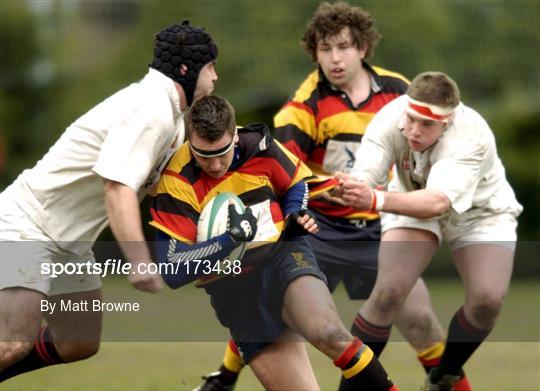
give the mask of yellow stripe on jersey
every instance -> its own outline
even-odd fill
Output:
[[[365,129],[375,114],[373,113],[345,111],[340,113],[326,117],[319,123],[319,128],[323,129],[324,135],[324,139],[330,139],[339,134],[364,134]]]
[[[254,175],[243,173],[234,172],[234,173],[208,191],[201,203],[203,209],[210,200],[219,194],[225,192],[233,192],[240,197],[244,193],[260,188],[269,187],[275,192],[275,190],[269,178],[257,175]]]
[[[372,66],[372,67],[376,72],[379,76],[388,76],[397,78],[401,80],[402,80],[408,84],[410,84],[410,80],[409,80],[405,77],[399,73],[390,71],[380,67],[376,66]]]
[[[311,171],[307,165],[303,162],[295,155],[279,142],[276,140],[274,140],[275,143],[279,148],[286,156],[290,160],[296,165],[297,169],[289,187],[289,188],[293,186],[302,180],[312,176],[313,175]]]
[[[308,76],[300,86],[296,92],[294,98],[293,96],[293,101],[298,102],[304,102],[310,98],[312,94],[315,89],[317,84],[319,81],[319,73],[317,69],[312,72]]]
[[[193,188],[191,185],[167,172],[169,170],[168,168],[163,174],[159,182],[157,190],[157,194],[163,193],[171,195],[174,198],[182,201],[188,204],[193,207],[195,211],[199,213],[202,211]]]
[[[167,170],[177,173],[192,159],[192,155],[187,141],[185,143],[181,145],[177,151],[176,151],[166,167]]]
[[[162,231],[171,237],[175,238],[176,239],[188,244],[193,244],[194,242],[182,236],[177,234],[161,224],[155,221],[150,221],[149,224],[150,225]]]
[[[318,133],[315,124],[315,119],[313,115],[307,111],[289,104],[281,109],[274,117],[274,124],[275,128],[290,125],[295,126],[300,131],[306,134],[311,138],[318,143],[322,142],[322,137]]]
[[[307,164],[308,166],[311,170],[314,176],[320,177],[322,178],[326,178],[330,177],[326,171],[322,168],[322,166],[313,162],[308,162]]]

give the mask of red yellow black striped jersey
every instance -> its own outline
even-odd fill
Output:
[[[258,216],[258,229],[255,241],[269,243],[276,241],[284,228],[285,222],[280,200],[291,187],[312,175],[308,167],[282,145],[271,137],[268,128],[262,124],[252,124],[238,130],[239,140],[232,165],[224,176],[217,178],[210,177],[196,162],[187,143],[181,146],[173,156],[165,169],[159,182],[156,194],[152,201],[151,210],[152,220],[150,224],[174,238],[190,244],[196,241],[197,225],[200,214],[208,202],[219,193],[231,192],[239,196],[246,206],[250,206],[255,216]]]
[[[407,91],[408,80],[401,75],[378,67],[372,67],[365,63],[364,67],[371,75],[371,91],[368,98],[355,107],[345,93],[331,85],[320,70],[313,71],[304,81],[292,97],[274,117],[275,136],[280,142],[309,166],[313,173],[321,179],[326,179],[337,171],[348,172],[354,166],[355,154],[367,126],[375,114],[386,104]],[[332,203],[321,198],[310,200],[309,207],[329,216],[353,219],[377,219],[379,214],[369,211],[362,211]]]

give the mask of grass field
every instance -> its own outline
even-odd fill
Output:
[[[145,295],[128,288],[124,280],[106,279],[104,286],[105,301],[139,301],[142,309],[138,314],[105,313],[104,342],[98,355],[88,360],[66,366],[57,366],[15,378],[0,385],[1,391],[20,390],[190,390],[199,383],[200,375],[216,368],[221,360],[224,344],[227,335],[213,317],[206,294],[194,288],[187,288],[176,291],[168,291],[158,295]],[[467,364],[466,368],[475,390],[540,390],[540,307],[540,286],[534,282],[514,281],[497,328]],[[402,340],[397,331],[393,331],[392,341],[381,358],[388,371],[401,390],[418,390],[424,375],[412,349]],[[463,297],[459,281],[435,280],[428,283],[436,310],[445,326]],[[323,390],[336,390],[339,373],[323,355],[309,348],[316,375]],[[358,303],[348,301],[340,288],[335,296],[338,307],[348,327]],[[262,389],[249,369],[244,371],[236,390],[256,390]]]

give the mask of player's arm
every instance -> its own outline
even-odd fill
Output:
[[[381,210],[387,212],[419,218],[435,218],[443,215],[452,209],[458,213],[462,213],[471,207],[475,191],[481,178],[481,169],[488,147],[489,140],[481,139],[477,140],[473,139],[442,151],[432,166],[428,177],[425,189],[406,192],[385,192],[369,189],[365,183],[361,185],[367,188],[349,192],[349,198],[344,196],[344,200],[351,202],[364,198],[364,205],[368,198],[371,202],[371,209]]]
[[[424,189],[405,193],[393,192],[374,191],[374,195],[379,196],[379,198],[384,197],[384,204],[381,210],[385,212],[404,215],[419,218],[432,218],[441,216],[447,213],[451,209],[451,204],[448,198],[442,191],[431,189]]]
[[[307,205],[309,197],[309,190],[307,185],[303,180],[294,185],[286,192],[281,200],[281,204],[284,214],[286,217],[286,226],[284,236],[288,237],[295,236],[307,233],[316,233],[319,229],[315,218],[307,208]]]
[[[144,238],[137,194],[138,189],[143,188],[154,167],[160,158],[168,139],[173,139],[170,128],[157,119],[154,112],[141,107],[134,109],[133,114],[111,124],[109,131],[101,147],[98,158],[93,168],[94,172],[104,179],[106,210],[112,231],[126,258],[133,265],[131,269],[133,273],[129,275],[128,279],[135,288],[143,291],[156,292],[163,288],[163,283],[158,275],[147,273],[139,273],[139,264],[144,263],[148,264],[152,262],[149,250],[145,242]]]
[[[224,259],[241,243],[253,240],[257,230],[257,221],[249,207],[242,213],[238,213],[234,205],[229,205],[229,228],[227,232],[206,241],[191,245],[172,238],[167,234],[158,230],[156,234],[156,252],[157,262],[166,266],[160,267],[161,274],[166,284],[171,288],[176,289],[197,279],[203,275],[203,267],[198,269],[182,267],[185,263],[195,260],[209,260],[211,269],[219,260]]]
[[[155,293],[162,289],[162,284],[160,276],[148,273],[140,273],[139,270],[148,270],[137,266],[142,263],[152,263],[150,252],[146,244],[142,228],[141,218],[137,193],[130,187],[115,181],[104,179],[105,199],[105,204],[110,226],[115,237],[126,259],[131,263],[132,267],[128,279],[133,286],[140,290]]]
[[[434,189],[425,189],[401,193],[399,192],[388,192],[372,189],[367,182],[358,180],[352,177],[348,177],[343,180],[341,187],[341,197],[347,205],[358,209],[380,211],[420,218],[431,218],[443,215],[450,209],[451,204],[447,196],[442,191]]]
[[[355,164],[350,174],[355,178],[366,181],[373,187],[386,184],[392,165],[397,163],[399,152],[404,146],[403,138],[400,127],[400,121],[403,116],[403,96],[387,104],[380,110],[375,115],[367,127],[359,148],[355,153]]]

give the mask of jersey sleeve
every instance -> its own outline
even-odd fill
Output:
[[[144,185],[147,179],[163,157],[165,152],[174,138],[174,129],[170,129],[165,123],[159,120],[150,120],[142,115],[135,114],[132,116],[112,125],[102,145],[97,161],[92,170],[103,178],[119,182],[137,191]]]
[[[473,199],[477,190],[481,177],[481,169],[487,153],[488,147],[485,140],[465,140],[467,141],[454,145],[452,152],[447,154],[433,164],[427,180],[426,188],[442,191],[447,197],[456,213],[461,214],[472,207]]]
[[[314,108],[309,104],[309,100],[315,90],[318,80],[318,74],[316,70],[310,74],[295,93],[292,99],[287,102],[278,112],[274,117],[275,137],[279,141],[289,150],[303,161],[306,162],[309,156],[317,144],[323,141],[318,133],[316,124]]]
[[[316,145],[315,138],[316,130],[314,114],[308,105],[299,102],[289,101],[283,107],[274,117],[275,135],[276,139],[280,141],[284,146],[303,161],[307,161],[308,157]]]
[[[196,242],[197,228],[197,224],[199,219],[201,208],[191,184],[181,174],[170,168],[174,165],[175,156],[169,165],[164,171],[160,179],[157,190],[156,195],[152,200],[150,211],[152,219],[150,224],[171,237],[186,243],[191,244]]]
[[[398,98],[383,107],[373,118],[368,126],[364,135],[360,146],[355,154],[355,164],[351,173],[358,179],[367,181],[372,186],[381,185],[387,182],[388,176],[393,163],[397,160],[396,147],[397,139],[401,137],[401,131],[399,128],[399,122],[404,112],[401,107],[403,104],[403,98]]]
[[[272,146],[272,154],[276,164],[279,169],[273,171],[270,178],[273,186],[276,188],[278,195],[282,196],[293,186],[302,181],[312,176],[311,170],[295,155],[275,139]]]

